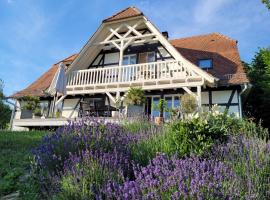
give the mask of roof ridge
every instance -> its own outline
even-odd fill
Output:
[[[106,22],[111,20],[115,17],[125,12],[129,9],[133,9],[135,11],[139,13],[136,15],[143,15],[143,12],[138,9],[138,8],[134,6],[130,6],[126,8],[121,10],[113,15],[103,20],[103,22]]]
[[[211,35],[217,35],[226,39],[236,42],[237,41],[233,39],[228,36],[225,35],[218,32],[213,32],[211,33],[204,34],[189,36],[190,37],[177,38],[169,40],[170,41],[175,41],[179,40],[190,39],[200,37],[205,37]]]
[[[73,57],[74,56],[78,55],[78,53],[75,53],[71,55],[53,64],[54,65],[60,64],[61,62],[65,62],[64,61],[69,59]]]

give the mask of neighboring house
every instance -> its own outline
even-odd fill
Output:
[[[166,98],[170,107],[175,107],[180,105],[179,95],[188,92],[196,97],[200,106],[205,109],[209,109],[212,105],[217,104],[223,109],[228,108],[230,112],[242,117],[241,98],[241,92],[249,82],[242,66],[237,47],[237,41],[218,33],[202,35],[170,40],[167,32],[161,32],[136,7],[129,7],[104,20],[97,30],[78,54],[69,57],[55,64],[37,80],[25,89],[10,96],[16,100],[17,107],[13,122],[13,128],[37,126],[54,126],[65,123],[67,119],[79,117],[80,101],[87,100],[92,102],[114,106],[117,100],[124,96],[130,87],[141,87],[145,92],[147,99],[145,106],[145,114],[153,117],[159,115],[159,112],[154,110],[152,105],[157,103],[160,98]],[[46,93],[60,62],[66,64],[67,86],[67,96],[61,98],[57,106],[61,111],[62,118],[54,119],[30,119],[31,115],[22,109],[22,103],[21,98],[28,95],[39,96],[42,103],[43,114],[48,117],[53,98]]]

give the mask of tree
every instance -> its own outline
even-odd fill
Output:
[[[7,126],[10,120],[11,114],[11,110],[9,106],[4,103],[5,95],[4,97],[3,89],[4,85],[2,80],[0,78],[0,129],[4,129],[8,127]]]
[[[266,5],[266,6],[270,11],[270,0],[262,0],[262,3]]]
[[[270,48],[261,48],[256,54],[251,64],[245,66],[249,78],[252,85],[252,87],[250,91],[245,104],[244,103],[244,108],[245,114],[249,117],[254,117],[257,122],[262,119],[262,124],[270,130],[270,123],[269,125],[270,119]]]

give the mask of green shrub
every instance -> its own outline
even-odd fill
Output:
[[[156,155],[156,153],[160,152],[165,153],[170,156],[175,154],[179,157],[189,156],[193,154],[200,155],[204,153],[212,147],[214,143],[219,142],[224,143],[233,130],[239,129],[239,119],[229,116],[225,113],[221,113],[214,110],[211,112],[197,114],[193,116],[189,119],[174,121],[174,123],[166,124],[164,128],[160,133],[156,134],[149,138],[134,145],[132,149],[132,153],[134,160],[138,162],[143,165],[148,164],[149,160],[153,159]]]
[[[186,114],[188,114],[192,113],[196,111],[198,107],[197,101],[195,97],[187,93],[185,93],[185,94],[181,96],[181,107],[182,111]]]

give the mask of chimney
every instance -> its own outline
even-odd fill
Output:
[[[163,31],[162,34],[167,40],[169,37],[168,32],[167,31]]]

